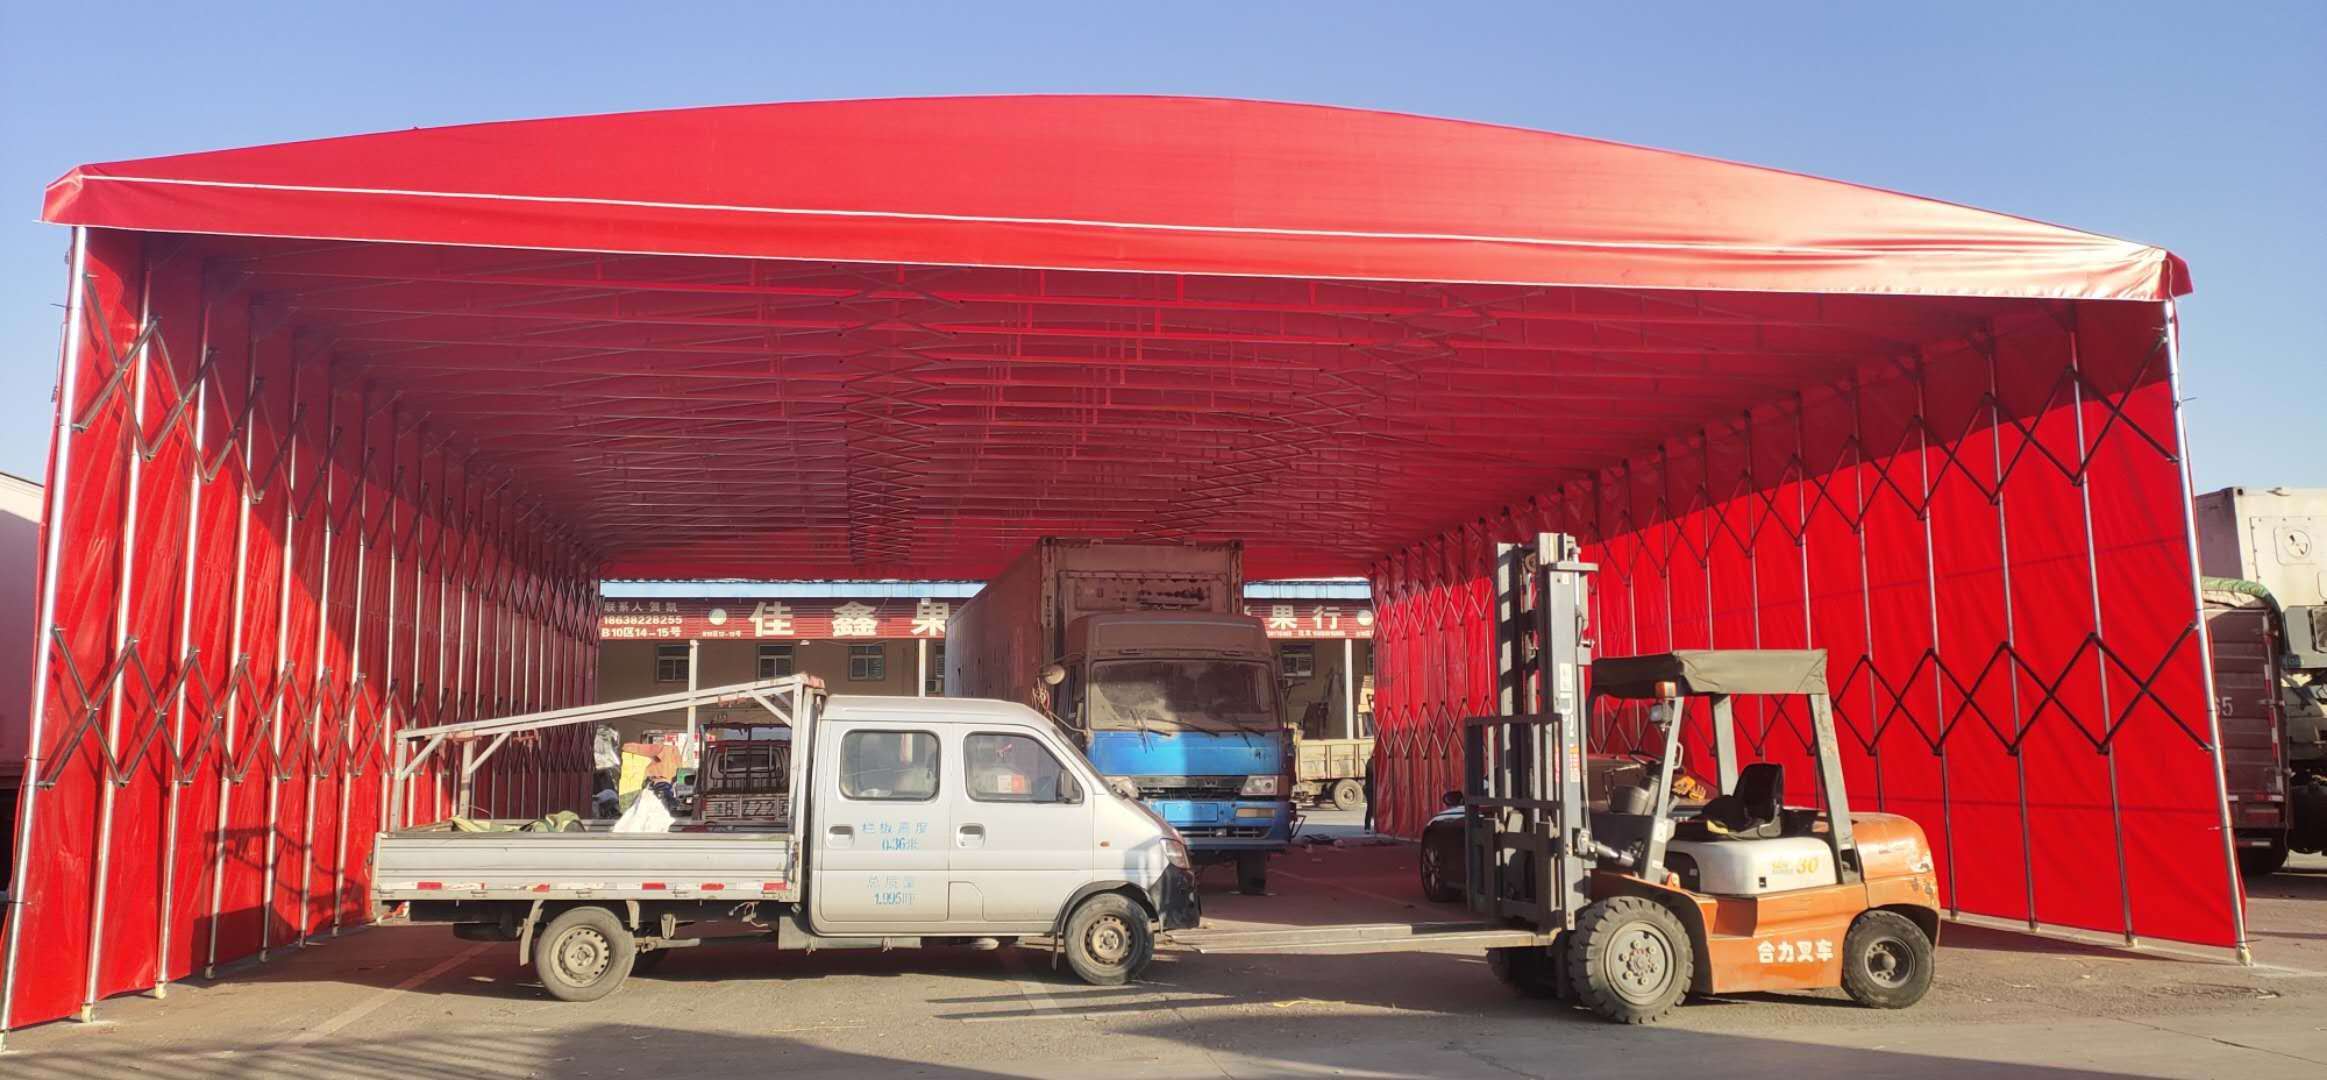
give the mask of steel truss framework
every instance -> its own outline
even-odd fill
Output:
[[[161,997],[171,981],[369,919],[368,850],[390,795],[383,781],[392,730],[589,701],[594,677],[595,556],[465,444],[306,340],[239,275],[212,273],[180,243],[117,233],[75,233],[40,603],[44,637],[14,877],[27,897],[6,922],[5,1016],[16,1021],[88,1012],[102,997],[140,989]],[[519,816],[577,803],[589,773],[586,745],[570,731],[516,739],[478,778],[480,807]],[[451,788],[441,767],[413,776],[404,802],[413,821],[441,817]]]
[[[805,576],[986,575],[1039,535],[1079,533],[1250,537],[1256,577],[1353,568],[1469,512],[1612,464],[1644,443],[1850,368],[1864,356],[2010,315],[2005,302],[1370,283],[520,252],[397,245],[209,241],[212,256],[387,396],[468,439],[481,457],[518,474],[580,542],[609,555],[609,576],[756,575],[772,564]],[[1511,423],[1514,404],[1551,416],[1590,415],[1590,425]]]
[[[1938,850],[1949,909],[2045,925],[2221,945],[2245,953],[2242,895],[2229,848],[2204,637],[2197,621],[2171,306],[2061,309],[2054,318],[1869,360],[1846,377],[1713,425],[1399,552],[1376,565],[1380,821],[1410,836],[1460,782],[1462,718],[1497,713],[1492,545],[1548,530],[1585,536],[1585,559],[1601,564],[1591,616],[1602,656],[1709,647],[1822,647],[1832,655],[1835,706],[1861,808],[1905,814],[1924,824]],[[1807,715],[1759,702],[1738,720],[1748,753],[1814,777]],[[1596,703],[1594,750],[1659,752],[1639,707]],[[1693,761],[1711,761],[1709,718],[1693,711],[1684,730]]]
[[[330,157],[213,177],[181,161],[82,171],[51,192],[51,219],[78,223],[42,579],[40,694],[0,1027],[54,1018],[360,917],[387,731],[589,702],[598,577],[987,577],[1038,535],[1245,540],[1252,577],[1371,573],[1375,581],[1386,820],[1408,831],[1455,776],[1455,725],[1494,704],[1487,568],[1495,540],[1563,530],[1591,543],[1602,650],[1804,642],[1831,650],[1871,803],[1915,815],[1946,848],[1950,902],[1962,910],[2228,946],[2241,937],[2216,777],[2174,395],[2169,301],[2186,279],[2164,252],[1839,185],[1770,176],[1698,159],[1655,160],[1690,195],[1738,213],[1684,220],[1539,222],[1499,240],[1452,220],[1405,234],[1384,223],[1518,201],[1572,154],[1587,177],[1654,153],[1574,141],[1541,162],[1503,148],[1553,137],[1469,127],[1417,144],[1401,119],[1370,144],[1320,112],[1265,110],[1362,159],[1317,169],[1271,157],[1273,129],[1240,162],[1349,181],[1270,229],[1278,202],[1250,198],[1188,228],[1132,226],[1219,207],[1134,207],[1086,221],[1032,203],[990,216],[722,205],[663,175],[606,181],[622,200],[415,190],[393,168],[453,166],[423,153]],[[1109,144],[1041,173],[982,143],[967,161],[996,192],[1167,200],[1210,187],[1130,184],[1145,166]],[[492,754],[478,799],[502,815],[575,803],[585,747],[546,735]],[[1325,280],[1330,252],[1455,276],[1481,262],[1584,286]],[[1018,102],[981,106],[987,124],[913,128],[912,161],[948,134],[1050,124]],[[1801,717],[1741,717],[1759,753],[1794,761]],[[1894,246],[1833,234],[1838,197],[1883,218]],[[405,802],[416,821],[448,812],[443,775],[425,774]],[[1428,172],[1472,139],[1492,137],[1486,169]],[[1045,185],[1084,166],[1125,170],[1126,184]],[[759,248],[632,246],[655,254],[597,254],[614,237]],[[1371,155],[1423,147],[1403,188]],[[1435,185],[1486,177],[1495,199],[1442,198]],[[727,113],[697,118],[722,146],[788,146],[732,137]],[[496,153],[454,181],[511,184]],[[898,262],[890,243],[985,266]],[[1863,292],[1765,292],[1769,281],[1834,283]],[[1638,720],[1607,715],[1600,744],[1621,747]],[[2115,888],[2094,886],[2092,852],[2112,852]],[[1164,146],[1180,167],[1227,151]],[[829,246],[862,261],[800,260]],[[714,187],[749,171],[705,167]]]

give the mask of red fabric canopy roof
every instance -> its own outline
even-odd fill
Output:
[[[84,166],[48,189],[45,221],[158,231],[664,254],[1323,278],[1685,289],[2158,300],[2189,290],[2185,265],[2164,250],[2004,215],[1784,172],[1588,139],[1498,126],[1331,107],[1172,97],[1050,96],[843,101],[706,108],[422,129]]]

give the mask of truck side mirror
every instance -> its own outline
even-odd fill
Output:
[[[1057,686],[1065,680],[1067,672],[1063,666],[1054,663],[1045,665],[1040,671],[1039,676],[1042,683],[1049,686]]]
[[[1107,780],[1108,789],[1117,796],[1130,801],[1137,801],[1139,797],[1139,791],[1137,785],[1127,777],[1114,777]]]

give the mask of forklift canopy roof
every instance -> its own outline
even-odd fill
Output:
[[[1659,684],[1674,684],[1680,695],[1721,694],[1795,695],[1827,693],[1827,655],[1824,649],[1787,650],[1715,649],[1711,650],[1682,650],[1658,654],[1595,659],[1591,665],[1592,690],[1595,694],[1627,699],[1657,699],[1667,696]]]

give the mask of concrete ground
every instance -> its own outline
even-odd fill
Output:
[[[99,1024],[58,1023],[10,1034],[0,1073],[12,1078],[339,1076],[352,1077],[1101,1076],[1715,1076],[1744,1077],[2078,1075],[2320,1077],[2327,1068],[2327,860],[2308,858],[2252,890],[2258,967],[2096,948],[1959,925],[1946,929],[1938,986],[1919,1007],[1897,1013],[1869,1012],[1831,994],[1762,995],[1689,1004],[1658,1026],[1626,1029],[1510,993],[1473,954],[1427,952],[1370,956],[1162,955],[1143,984],[1093,989],[1060,972],[1037,950],[782,954],[745,946],[683,952],[604,1001],[579,1006],[550,1001],[517,963],[514,945],[459,942],[443,927],[388,926],[348,935],[212,982],[176,985],[166,1001],[132,998],[104,1003]],[[1275,864],[1271,897],[1234,896],[1224,871],[1207,882],[1208,918],[1220,927],[1462,918],[1418,899],[1411,846],[1356,844],[1298,850]],[[1354,836],[1353,815],[1316,815],[1317,832]]]

